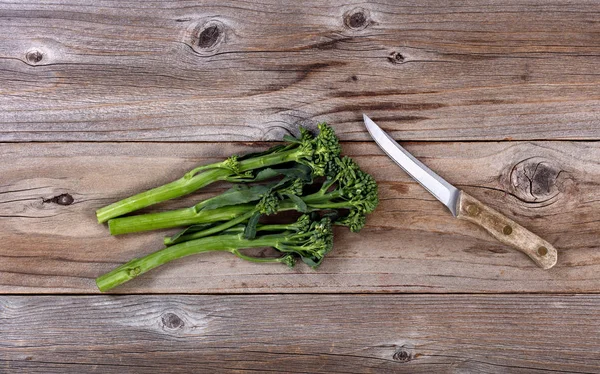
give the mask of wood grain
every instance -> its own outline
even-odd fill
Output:
[[[108,296],[44,297],[0,296],[0,370],[7,372],[48,373],[71,373],[94,372],[110,373],[269,372],[308,373],[600,373],[600,314],[600,296],[461,295],[282,295],[226,296],[181,296]]]
[[[344,143],[343,153],[352,156],[367,171],[373,174],[380,185],[381,206],[369,217],[366,227],[358,235],[341,228],[336,232],[335,248],[317,272],[299,264],[294,270],[278,265],[250,264],[222,253],[204,254],[174,262],[148,273],[116,290],[120,293],[238,293],[417,292],[436,293],[461,292],[597,292],[600,269],[600,162],[600,142],[545,141],[525,142],[403,143],[411,153],[458,187],[541,236],[560,250],[558,265],[550,271],[541,270],[523,254],[505,246],[471,223],[454,219],[446,208],[403,172],[372,143]],[[175,179],[198,164],[213,162],[231,154],[263,149],[267,144],[179,143],[23,143],[0,145],[0,238],[0,293],[96,293],[94,278],[135,257],[160,249],[163,235],[173,231],[155,232],[111,237],[106,227],[96,223],[94,213],[97,208],[132,194]],[[160,205],[156,210],[188,206],[199,199],[223,189],[226,185],[212,185],[204,193]]]
[[[64,0],[48,3],[32,0],[0,3],[0,141],[244,141],[277,140],[301,124],[312,126],[323,119],[333,124],[343,140],[367,140],[361,121],[363,111],[401,140],[599,139],[600,133],[600,76],[598,72],[600,21],[600,4],[594,0],[567,2],[531,0],[441,2],[433,0],[364,2],[355,0],[284,2],[278,0],[244,1],[109,1],[85,2]]]

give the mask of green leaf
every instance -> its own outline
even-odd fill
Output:
[[[340,218],[341,216],[340,212],[337,210],[326,211],[322,216],[322,218],[328,218],[333,222],[334,222]]]
[[[289,143],[293,143],[300,144],[301,142],[300,140],[290,135],[284,135],[283,140],[289,142]]]
[[[324,214],[322,218],[318,211],[314,211],[310,213],[310,220],[313,221],[317,221],[322,219],[323,218],[327,217],[327,214],[330,214],[328,213]],[[335,219],[329,218],[333,221]],[[336,213],[337,215],[337,212]]]
[[[312,183],[312,169],[306,165],[294,163],[294,167],[288,168],[280,168],[278,169],[269,167],[261,169],[254,170],[254,177],[235,176],[227,180],[234,182],[244,182],[248,183],[253,182],[260,182],[280,176],[286,176],[292,179],[300,179],[306,183]]]
[[[297,195],[291,194],[286,194],[286,195],[289,199],[293,201],[296,206],[296,208],[299,212],[306,213],[309,211],[307,206],[305,202],[299,197]]]
[[[284,253],[297,253],[298,249],[294,247],[283,243],[279,243],[278,245],[277,243],[276,249]]]
[[[186,234],[190,234],[206,230],[206,229],[210,228],[216,224],[214,223],[208,223],[204,224],[199,224],[190,226],[179,232],[174,235],[170,238],[171,242],[175,242],[177,239]]]
[[[243,234],[244,238],[249,239],[254,239],[256,235],[257,227],[258,222],[261,215],[260,212],[257,212],[252,215],[248,221]]]
[[[316,262],[312,259],[313,258],[308,257],[301,256],[302,261],[309,266],[314,269],[315,268],[316,268],[321,264]]]
[[[282,174],[275,169],[268,167],[270,168],[265,168],[258,171],[255,175],[251,182],[258,182],[270,179],[281,175]]]
[[[312,182],[312,168],[306,165],[300,164],[296,164],[294,168],[281,169],[277,169],[279,173],[286,176],[291,179],[300,179],[305,182],[308,183]]]
[[[222,194],[207,200],[201,206],[199,210],[209,210],[232,205],[236,205],[259,200],[262,196],[270,190],[270,187],[266,185],[257,185],[253,186],[239,185],[228,190]]]

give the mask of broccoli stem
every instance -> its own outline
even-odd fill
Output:
[[[221,224],[202,231],[186,235],[183,235],[173,241],[170,237],[164,237],[164,244],[167,246],[175,244],[181,242],[199,238],[207,236],[223,231],[232,227],[249,219],[254,213],[254,211],[249,211]]]
[[[169,262],[180,258],[194,254],[213,251],[227,251],[243,259],[256,262],[284,262],[285,257],[275,258],[257,258],[241,254],[239,250],[244,248],[271,247],[275,246],[278,241],[285,239],[280,235],[268,235],[250,240],[242,238],[242,234],[235,234],[231,235],[221,235],[214,237],[207,237],[180,243],[163,249],[141,258],[132,260],[101,276],[96,279],[96,283],[100,291],[105,292],[138,276],[152,269]]]
[[[254,214],[254,211],[250,211],[220,225],[201,231],[179,236],[174,240],[170,237],[164,237],[164,244],[167,246],[186,241],[197,239],[223,231],[227,230],[227,233],[235,232],[240,233],[244,233],[244,227],[231,228],[239,223],[245,222],[250,216]],[[266,224],[257,226],[257,231],[279,231],[283,232],[297,228],[295,223],[290,224]]]
[[[109,229],[111,235],[117,235],[129,233],[161,229],[197,224],[209,223],[223,221],[228,221],[252,210],[256,206],[252,204],[241,204],[239,205],[228,206],[209,210],[201,210],[197,212],[194,207],[187,208],[163,212],[131,216],[112,219],[108,221]]]
[[[326,201],[322,203],[307,203],[308,206],[313,210],[320,210],[341,209],[349,209],[353,206],[348,202],[343,201],[341,202],[328,202]]]
[[[101,208],[96,211],[96,215],[99,223],[105,222],[112,218],[121,216],[139,209],[167,200],[188,194],[213,182],[224,180],[231,174],[230,170],[217,168],[217,169],[207,171],[194,176],[189,172],[183,177],[177,180],[141,193],[135,195]]]
[[[338,190],[337,190],[326,193],[323,191],[319,191],[310,195],[302,197],[303,201],[307,204],[311,204],[326,203],[338,198],[343,197],[343,192]]]
[[[225,161],[217,163],[198,167],[187,173],[181,178],[169,183],[135,195],[101,208],[96,211],[97,219],[100,224],[109,220],[160,202],[186,195],[216,181],[221,181],[226,180],[237,173],[225,167]],[[305,156],[304,152],[299,148],[293,148],[293,149],[276,153],[260,156],[241,161],[238,168],[240,173],[264,167],[271,166],[298,160]]]
[[[207,210],[196,211],[195,207],[181,209],[170,211],[117,218],[109,220],[108,224],[111,235],[117,235],[136,232],[153,230],[170,228],[190,225],[223,221],[227,221],[249,212],[253,212],[256,207],[254,203],[243,204],[228,206]],[[292,201],[284,200],[279,207],[279,211],[293,210],[296,206]]]

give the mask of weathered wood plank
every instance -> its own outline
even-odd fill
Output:
[[[445,208],[402,171],[372,143],[345,143],[344,153],[350,155],[380,183],[381,206],[369,218],[367,227],[357,235],[339,228],[334,250],[317,272],[299,264],[294,270],[278,265],[251,264],[221,253],[205,254],[177,261],[148,273],[116,290],[125,293],[153,292],[208,293],[315,292],[597,292],[600,269],[600,162],[600,142],[562,142],[408,143],[407,148],[452,183],[541,236],[559,249],[559,264],[550,271],[540,270],[523,254],[506,247],[472,224],[454,219]],[[20,144],[0,144],[0,259],[0,293],[96,292],[93,278],[133,258],[162,248],[162,238],[168,231],[110,237],[106,228],[96,223],[94,211],[99,207],[140,191],[175,179],[198,164],[213,162],[225,156],[264,148],[266,144],[172,143],[24,143]],[[186,206],[225,187],[214,185],[201,194],[160,205],[161,209]]]
[[[47,373],[77,373],[97,371],[105,373],[212,372],[361,373],[541,373],[552,371],[571,373],[600,373],[600,296],[420,295],[256,295],[251,296],[118,296],[39,297],[0,296],[0,370],[8,372]]]
[[[145,140],[171,141],[208,140],[276,140],[300,123],[313,124],[323,119],[331,123],[345,140],[367,140],[360,118],[364,111],[398,138],[409,140],[600,139],[600,80],[597,67],[600,54],[600,4],[594,0],[569,2],[484,0],[453,3],[434,1],[318,1],[286,2],[267,0],[258,2],[201,0],[194,2],[81,1],[64,0],[48,3],[38,1],[0,2],[0,141]]]

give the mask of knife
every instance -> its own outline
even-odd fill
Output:
[[[557,250],[549,243],[502,214],[482,203],[465,192],[458,189],[439,176],[409,153],[368,117],[363,114],[365,125],[371,136],[381,149],[399,166],[449,209],[454,217],[474,223],[488,231],[491,235],[501,242],[514,248],[526,254],[539,266],[544,269],[551,269],[557,263]]]

